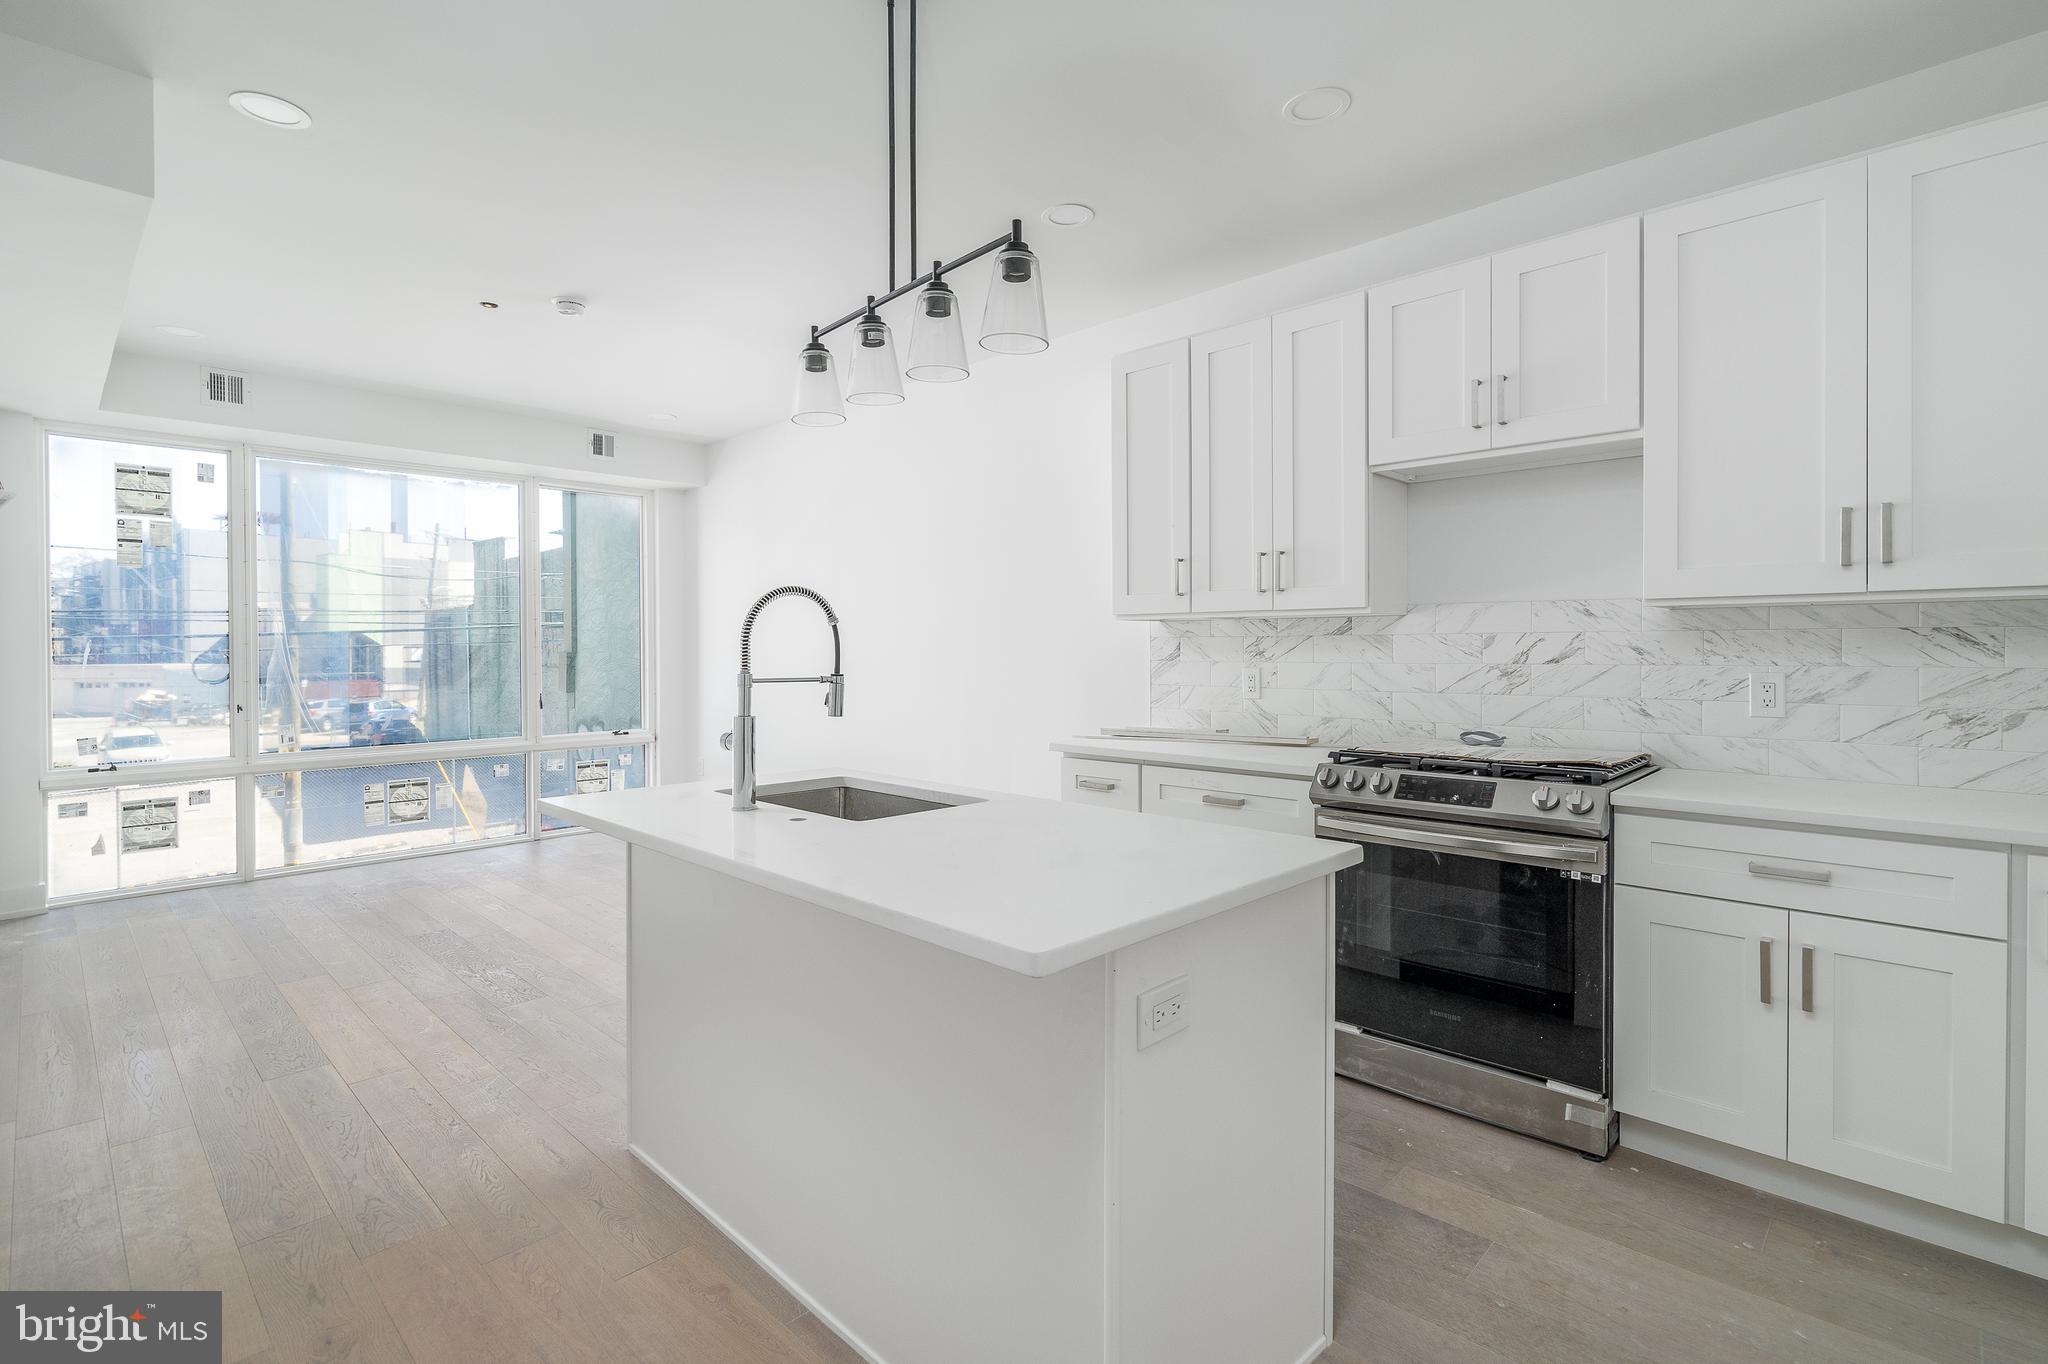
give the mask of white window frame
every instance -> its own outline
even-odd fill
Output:
[[[50,437],[68,437],[221,453],[228,480],[229,544],[235,599],[230,605],[230,754],[224,759],[175,761],[125,768],[59,769],[49,764],[52,676],[46,651],[40,683],[44,806],[40,858],[49,885],[48,797],[68,792],[227,779],[236,780],[236,868],[230,874],[166,881],[143,887],[51,898],[51,906],[91,903],[235,881],[245,882],[581,834],[580,828],[541,832],[538,789],[542,754],[595,746],[634,745],[646,750],[648,786],[658,781],[659,748],[656,731],[656,578],[652,570],[658,500],[649,489],[562,476],[301,450],[283,446],[63,423],[37,422],[46,486],[38,516],[46,537],[43,582],[45,652],[51,624],[48,583]],[[520,657],[522,696],[520,733],[514,736],[419,743],[384,750],[325,749],[296,753],[259,752],[256,660],[257,512],[256,464],[262,459],[513,485],[519,492],[521,549]],[[634,730],[542,735],[541,711],[540,497],[542,488],[639,498],[641,724]],[[521,756],[527,765],[523,833],[457,845],[379,853],[258,871],[256,864],[256,778],[284,772],[496,756]]]

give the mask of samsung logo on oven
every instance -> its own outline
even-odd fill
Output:
[[[1428,1011],[1431,1017],[1453,1022],[1463,1022],[1463,1016],[1432,1008]]]

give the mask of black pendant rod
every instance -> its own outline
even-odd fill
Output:
[[[888,195],[888,266],[887,275],[892,291],[896,284],[897,254],[897,199],[896,152],[897,147],[896,114],[897,110],[895,0],[887,0]]]
[[[917,0],[907,0],[909,23],[909,71],[908,154],[909,190],[908,214],[909,262],[913,270],[921,259],[918,248],[917,98],[918,90],[917,70],[918,46]]]
[[[1013,220],[1011,230],[926,274],[922,274],[873,299],[872,307],[877,309],[939,277],[953,272],[959,268],[1003,247],[1021,241],[1021,220]],[[866,315],[870,306],[864,304],[830,323],[814,329],[816,337],[822,337]]]

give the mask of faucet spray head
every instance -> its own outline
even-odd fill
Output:
[[[844,716],[844,674],[834,673],[829,676],[825,705],[828,716],[836,718]]]

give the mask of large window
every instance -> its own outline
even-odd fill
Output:
[[[265,753],[517,736],[521,733],[519,485],[264,458],[257,461],[257,688],[260,744]]]
[[[642,496],[446,470],[388,468],[238,447],[54,432],[48,434],[49,626],[48,879],[53,899],[88,897],[232,876],[245,878],[354,857],[398,855],[561,831],[534,809],[541,796],[647,785],[655,753],[646,713]]]
[[[543,698],[543,732],[552,735],[594,731],[638,730],[642,725],[641,594],[641,498],[542,487],[540,497]]]
[[[153,764],[182,759],[220,759],[230,754],[229,635],[232,565],[230,550],[228,460],[226,451],[51,436],[49,521],[50,767],[56,769]]]

